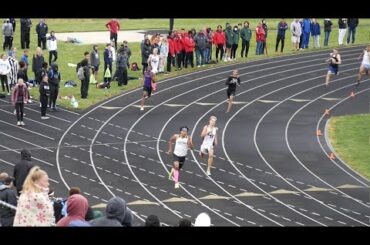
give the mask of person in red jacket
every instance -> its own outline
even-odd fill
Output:
[[[169,52],[167,58],[167,71],[170,72],[171,72],[171,66],[174,66],[175,62],[175,57],[176,55],[175,50],[175,46],[174,35],[173,31],[170,31],[168,36],[167,38],[168,44],[168,48]]]
[[[265,38],[265,32],[261,23],[259,23],[256,29],[256,43],[257,41],[256,50],[256,55],[262,55],[264,53],[264,49],[263,44],[264,43],[266,39]]]
[[[186,69],[189,63],[193,69],[194,66],[193,59],[193,52],[195,47],[195,43],[192,35],[192,31],[187,32],[189,33],[185,33],[184,40],[184,49],[185,47],[186,57],[184,66]]]
[[[183,38],[180,32],[176,32],[174,40],[175,40],[175,49],[177,64],[177,70],[181,70],[182,68],[182,63],[183,57],[182,53],[183,47]]]
[[[220,25],[217,26],[217,30],[218,31],[214,32],[213,39],[213,44],[215,45],[216,49],[216,62],[218,62],[218,55],[221,50],[220,59],[221,61],[224,54],[224,48],[226,44],[225,43],[225,34],[222,29],[222,26]]]
[[[115,19],[111,19],[106,25],[106,26],[110,31],[110,40],[115,42],[115,50],[117,50],[117,46],[118,32],[120,30],[120,26],[119,22]]]

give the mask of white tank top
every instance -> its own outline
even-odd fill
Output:
[[[178,138],[177,137],[175,147],[174,151],[174,154],[177,156],[182,157],[187,155],[188,147],[188,136],[184,137],[186,138],[181,138],[179,135]]]
[[[370,54],[369,52],[365,51],[364,54],[362,64],[369,65],[370,65],[370,56],[369,58]]]
[[[216,133],[218,128],[217,127],[213,127],[212,132],[209,133],[204,137],[202,145],[205,146],[209,146],[213,145],[215,139]]]
[[[151,62],[152,72],[156,74],[157,72],[158,74],[159,59],[159,55],[152,55],[151,60]]]

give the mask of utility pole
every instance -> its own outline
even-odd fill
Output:
[[[169,22],[170,21],[169,23],[170,25],[170,31],[172,31],[174,26],[174,18],[170,18]]]

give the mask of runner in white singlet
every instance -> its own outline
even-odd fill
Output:
[[[173,152],[173,166],[169,174],[169,179],[171,180],[173,174],[173,179],[175,182],[175,188],[179,188],[179,171],[182,167],[185,161],[185,158],[187,154],[189,148],[193,149],[192,138],[188,135],[188,131],[189,131],[188,127],[185,126],[180,128],[180,134],[175,134],[171,137],[169,141],[168,140],[169,146],[168,151],[165,153],[170,154],[171,154],[172,150],[172,144],[175,143],[175,148]]]
[[[203,142],[200,148],[200,155],[203,159],[204,154],[208,154],[208,160],[207,175],[211,175],[210,171],[213,163],[214,155],[214,146],[217,145],[217,132],[218,128],[214,125],[216,125],[217,118],[215,116],[211,116],[209,120],[209,124],[205,126],[204,127],[201,133],[201,137],[203,138]]]

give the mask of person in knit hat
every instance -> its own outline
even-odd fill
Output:
[[[197,217],[195,221],[195,225],[193,226],[198,227],[207,227],[211,226],[211,221],[210,217],[207,213],[203,212],[204,213],[200,213]]]

